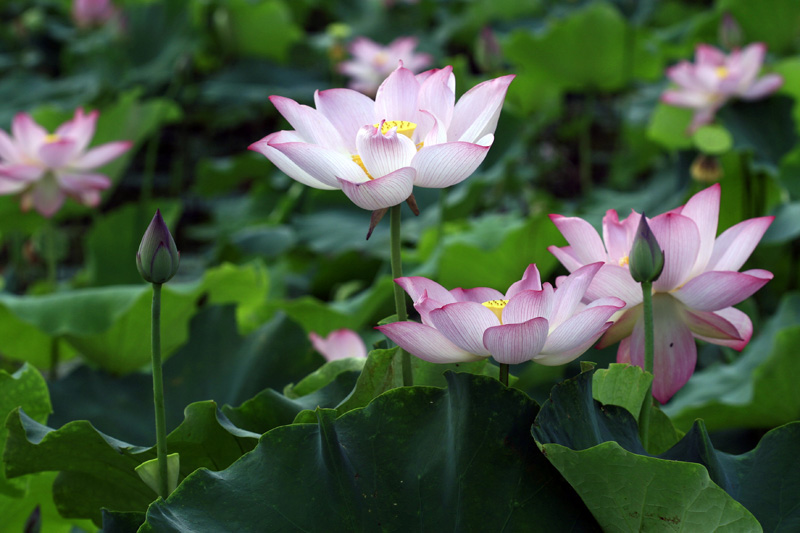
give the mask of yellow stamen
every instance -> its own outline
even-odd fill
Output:
[[[417,126],[417,124],[407,121],[385,121],[382,124],[378,123],[373,126],[381,128],[381,134],[385,135],[387,133],[393,128],[397,127],[397,133],[402,134],[412,139],[412,135]]]
[[[502,312],[503,308],[507,305],[509,300],[490,300],[492,301],[483,302],[482,305],[486,307],[492,311],[497,317],[501,324],[503,323],[502,318]]]
[[[384,52],[380,52],[374,56],[373,60],[373,64],[377,67],[381,67],[385,65],[389,60],[389,55]]]
[[[629,263],[629,255],[628,257],[627,255],[621,258],[620,258],[618,262],[619,266],[627,266]]]
[[[60,141],[61,139],[59,135],[53,133],[51,134],[47,134],[44,139],[44,142],[48,144]]]
[[[358,155],[352,155],[352,160],[360,166],[364,171],[367,176],[370,180],[374,179],[367,170],[360,156]]]
[[[725,78],[729,75],[729,71],[727,67],[723,66],[718,66],[720,67],[716,67],[715,72],[718,78],[724,79]]]

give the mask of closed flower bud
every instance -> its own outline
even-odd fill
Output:
[[[170,280],[178,271],[180,256],[173,238],[158,209],[142,239],[136,258],[137,268],[140,274],[147,282],[161,284]]]
[[[629,268],[632,278],[637,282],[652,282],[658,279],[662,272],[664,265],[664,254],[651,230],[643,213],[641,217],[629,256]]]

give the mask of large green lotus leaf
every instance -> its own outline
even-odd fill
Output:
[[[748,43],[760,41],[766,43],[773,54],[788,50],[793,50],[800,35],[800,29],[797,22],[800,18],[800,3],[793,0],[771,0],[760,2],[754,2],[747,0],[722,0],[716,4],[720,12],[729,12],[741,26]]]
[[[643,371],[640,367],[626,364],[611,363],[608,369],[599,369],[594,372],[592,384],[592,397],[604,405],[613,405],[624,407],[634,418],[638,419],[652,380],[652,375]],[[667,416],[659,408],[652,406],[651,413],[648,448],[651,453],[661,453],[672,447],[680,438],[683,434],[676,430]]]
[[[543,452],[579,494],[605,532],[673,531],[712,532],[761,532],[759,523],[748,510],[729,496],[709,479],[708,473],[701,465],[656,459],[628,452],[615,442],[607,442],[585,450],[575,451],[557,444],[542,445]]]
[[[40,424],[26,415],[22,410],[16,409],[8,417],[6,424],[9,434],[3,457],[7,476],[14,477],[38,472],[59,471],[53,485],[53,497],[60,513],[67,518],[89,518],[99,525],[101,521],[101,507],[117,511],[143,511],[157,495],[135,473],[134,468],[143,462],[156,457],[155,447],[149,448],[134,446],[99,432],[87,421],[71,422],[56,430]],[[199,467],[221,471],[255,446],[260,435],[237,428],[221,413],[213,401],[192,403],[185,409],[185,421],[168,436],[168,451],[180,453],[181,477],[186,476]]]
[[[168,227],[174,228],[181,211],[180,204],[176,201],[161,201],[149,204],[129,203],[118,209],[96,218],[86,237],[87,250],[86,261],[89,278],[94,286],[140,284],[142,279],[138,271],[134,260],[144,233],[159,207]]]
[[[800,375],[800,362],[796,349],[800,339],[800,295],[793,293],[785,296],[775,315],[762,325],[760,334],[752,341],[736,361],[729,365],[716,364],[695,373],[689,381],[664,408],[677,427],[687,430],[696,418],[702,418],[711,430],[739,427],[762,428],[771,428],[797,419],[800,408],[800,391],[797,386],[796,376]]]
[[[593,2],[583,9],[574,11],[565,18],[551,18],[547,27],[542,31],[535,33],[525,30],[517,30],[512,36],[512,40],[503,50],[524,68],[546,72],[556,84],[571,90],[599,90],[608,91],[621,88],[629,81],[630,73],[626,69],[624,61],[626,54],[626,32],[632,31],[618,10],[605,2]]]
[[[249,2],[245,0],[230,0],[226,5],[229,17],[228,21],[229,27],[225,29],[224,35],[226,39],[230,39],[238,52],[243,55],[267,58],[280,61],[285,59],[291,45],[303,37],[303,30],[292,21],[292,13],[287,4],[277,0],[267,0],[256,3]]]
[[[298,381],[318,366],[323,359],[306,349],[304,332],[285,317],[279,316],[245,337],[238,333],[233,306],[210,306],[197,313],[191,322],[189,340],[164,365],[164,380],[168,428],[176,427],[183,419],[183,406],[195,401],[213,400],[219,404],[238,405],[270,387],[280,390],[289,383]],[[52,401],[58,407],[50,422],[58,427],[73,420],[88,420],[100,430],[132,443],[146,444],[155,441],[151,374],[135,373],[119,377],[102,370],[81,367],[51,385]],[[280,415],[284,410],[279,399],[272,403],[277,414],[272,415],[266,407],[259,412],[262,419],[275,418],[275,424],[290,423],[299,411],[318,406],[307,402],[294,403],[283,397],[289,405],[290,414]],[[347,395],[355,383],[355,375],[341,387],[347,390],[325,391],[332,396],[318,399],[322,407],[333,407]],[[261,433],[275,426],[260,422]]]
[[[23,532],[26,522],[37,507],[39,508],[42,531],[48,533],[75,533],[79,531],[92,531],[96,529],[92,522],[87,520],[65,518],[60,515],[53,500],[53,483],[57,476],[57,472],[44,472],[42,473],[25,475],[22,479],[26,482],[27,488],[23,496],[16,498],[0,495],[0,516],[2,520],[0,524],[0,531],[12,533]]]
[[[559,231],[544,213],[523,220],[518,216],[508,215],[485,216],[470,223],[469,229],[447,237],[439,263],[439,274],[436,282],[449,289],[457,287],[470,288],[484,286],[505,292],[510,285],[521,278],[529,264],[535,263],[544,277],[558,264],[553,254],[543,253],[549,245],[560,237]]]
[[[692,531],[712,531],[727,520],[739,520],[736,530],[749,530],[748,511],[763,524],[773,524],[776,531],[785,526],[788,532],[800,522],[800,467],[794,457],[800,443],[800,423],[793,423],[770,432],[754,450],[740,455],[733,455],[715,450],[702,421],[698,421],[684,437],[667,451],[656,456],[646,454],[638,438],[638,429],[634,417],[625,409],[592,401],[593,372],[585,372],[554,387],[550,399],[543,405],[531,432],[550,459],[552,451],[558,456],[554,463],[580,494],[597,519],[607,528],[614,524],[639,524],[645,529],[653,519],[677,518]],[[678,497],[682,487],[692,478],[698,499],[708,499],[707,523],[699,523],[695,501]],[[625,485],[620,485],[616,467],[638,473],[625,475]],[[683,471],[676,471],[666,464],[672,461],[685,463]],[[645,490],[650,479],[664,480]],[[672,484],[667,481],[671,476],[682,480]],[[747,509],[743,513],[733,500],[737,501]],[[781,483],[775,483],[774,479],[786,479]]]
[[[795,146],[798,139],[797,128],[792,115],[795,102],[793,98],[783,95],[776,95],[763,100],[752,102],[740,101],[727,104],[718,113],[720,119],[733,136],[735,149],[753,152],[753,165],[755,169],[767,172],[774,176],[778,175],[781,161]]]
[[[336,406],[337,415],[341,415],[353,409],[365,406],[376,397],[391,389],[403,386],[402,363],[398,348],[373,350],[369,353],[355,385],[350,394]],[[488,359],[469,363],[435,364],[422,360],[412,355],[411,360],[413,383],[418,386],[446,386],[445,376],[447,371],[465,372],[497,378],[499,374],[499,368],[489,363]],[[294,422],[307,422],[315,420],[316,414],[310,411],[302,411]]]
[[[150,311],[153,290],[145,283],[138,286],[119,286],[81,289],[40,296],[26,296],[0,295],[0,336],[6,356],[44,367],[49,366],[51,338],[57,336],[94,363],[113,373],[122,374],[134,371],[148,364],[150,360]],[[189,284],[172,283],[164,286],[162,300],[162,352],[166,358],[187,340],[189,321],[200,297],[206,297],[210,303],[237,302],[250,303],[249,310],[264,298],[267,290],[266,273],[263,267],[254,264],[238,267],[224,265],[207,271],[203,279]]]
[[[361,372],[367,360],[366,358],[354,357],[347,357],[349,358],[340,359],[327,362],[322,366],[304,378],[296,384],[292,383],[286,386],[283,391],[284,395],[288,398],[295,399],[312,393],[322,388],[334,380],[340,374],[351,371]]]
[[[40,373],[34,368],[26,364],[12,375],[0,369],[0,419],[5,420],[9,413],[20,406],[27,411],[34,420],[44,423],[52,410],[46,383]],[[0,467],[0,496],[20,497],[24,495],[26,489],[25,480],[10,480],[6,479],[4,470]],[[4,447],[7,436],[7,431],[3,426],[0,430],[0,451]]]
[[[528,431],[538,408],[527,396],[488,377],[447,373],[448,388],[419,387],[394,389],[380,396],[365,407],[336,418],[334,411],[318,410],[316,423],[280,427],[265,434],[256,449],[220,474],[201,470],[188,477],[167,500],[150,505],[147,522],[140,531],[274,531],[402,531],[419,530],[444,531],[527,530],[532,524],[544,531],[592,531],[598,529],[577,497],[537,449]]]
[[[692,148],[692,138],[687,132],[692,116],[692,111],[688,109],[680,108],[663,103],[659,103],[654,110],[647,128],[647,135],[649,139],[671,150],[684,149]]]

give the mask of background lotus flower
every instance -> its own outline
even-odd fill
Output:
[[[684,61],[667,70],[667,77],[678,85],[678,89],[671,89],[664,92],[661,99],[666,103],[695,110],[689,131],[693,131],[702,125],[711,122],[717,110],[731,98],[739,98],[747,100],[755,100],[765,97],[780,88],[784,80],[779,74],[769,74],[758,78],[767,48],[763,43],[754,43],[741,50],[735,50],[728,55],[714,47],[703,44],[697,46],[694,64]]]
[[[111,142],[86,150],[94,134],[98,112],[94,111],[86,115],[80,107],[76,111],[73,119],[61,125],[53,134],[49,134],[26,113],[17,113],[12,124],[12,137],[0,129],[0,194],[21,194],[21,204],[24,210],[33,207],[44,216],[51,217],[63,205],[66,195],[87,206],[96,206],[100,200],[100,192],[111,185],[107,176],[90,171],[109,162],[124,153],[132,146],[128,141]]]
[[[556,290],[548,283],[541,284],[539,273],[535,265],[530,265],[521,280],[513,284],[505,294],[490,288],[461,289],[447,290],[437,283],[423,277],[406,277],[395,280],[414,300],[414,307],[420,314],[422,324],[409,321],[392,323],[376,327],[404,349],[420,358],[433,363],[468,362],[491,356],[500,363],[516,364],[531,360],[540,364],[554,366],[572,361],[588,349],[612,324],[607,319],[624,306],[624,302],[614,297],[604,298],[582,306],[581,301],[594,275],[602,265],[598,264],[585,266],[561,280]]]
[[[472,88],[455,104],[455,78],[450,67],[427,71],[416,76],[401,64],[380,86],[375,101],[351,89],[333,89],[315,92],[316,110],[287,98],[271,95],[271,101],[295,130],[272,133],[249,147],[270,159],[278,168],[297,181],[319,189],[341,189],[357,206],[371,210],[383,209],[402,203],[411,195],[413,186],[440,188],[451,186],[466,179],[484,159],[494,139],[493,135],[508,87],[514,76],[509,75],[484,82]]]
[[[664,253],[664,269],[653,285],[653,304],[655,351],[653,395],[662,403],[668,401],[688,380],[694,371],[697,353],[694,338],[742,350],[752,337],[752,323],[745,313],[732,307],[753,294],[773,277],[770,272],[758,269],[738,272],[774,218],[766,217],[750,219],[735,225],[716,237],[721,187],[717,184],[694,195],[685,205],[649,220],[650,227]],[[614,295],[626,300],[625,310],[600,341],[599,346],[607,346],[621,340],[617,356],[617,362],[628,362],[643,367],[644,343],[641,287],[632,278],[628,269],[628,257],[641,215],[634,212],[621,222],[615,211],[609,210],[603,220],[603,240],[589,223],[579,218],[551,215],[552,220],[571,245],[560,248],[553,246],[548,248],[569,271],[576,271],[586,264],[605,263],[594,278],[586,294],[588,300]]]
[[[348,87],[368,95],[373,96],[381,83],[396,67],[399,61],[403,61],[404,67],[413,72],[417,72],[429,66],[433,60],[431,55],[424,53],[414,53],[418,42],[415,37],[399,37],[385,47],[365,37],[358,37],[349,46],[349,51],[354,59],[339,64],[339,71],[352,78]]]
[[[314,332],[309,333],[309,338],[315,350],[321,354],[327,361],[331,361],[348,357],[367,358],[367,349],[361,337],[355,332],[349,329],[340,329],[331,332],[327,337],[322,337]]]
[[[73,0],[72,5],[72,18],[79,27],[84,28],[103,25],[118,14],[118,10],[110,0]]]

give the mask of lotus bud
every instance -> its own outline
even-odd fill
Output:
[[[726,12],[723,15],[720,22],[719,31],[719,38],[721,45],[729,50],[739,49],[743,41],[743,35],[742,28],[731,14]]]
[[[158,209],[142,239],[136,258],[137,267],[140,274],[148,283],[161,284],[170,280],[178,271],[180,256],[173,238]]]
[[[139,475],[140,479],[157,494],[159,494],[160,480],[157,459],[151,459],[135,467],[135,472]],[[171,494],[177,486],[178,482],[180,466],[179,453],[175,453],[167,455],[167,462],[168,492]],[[169,494],[160,496],[166,498]]]
[[[664,265],[664,255],[657,240],[653,234],[647,222],[644,212],[641,217],[629,256],[629,268],[632,278],[637,282],[652,282],[658,279],[662,272]]]

